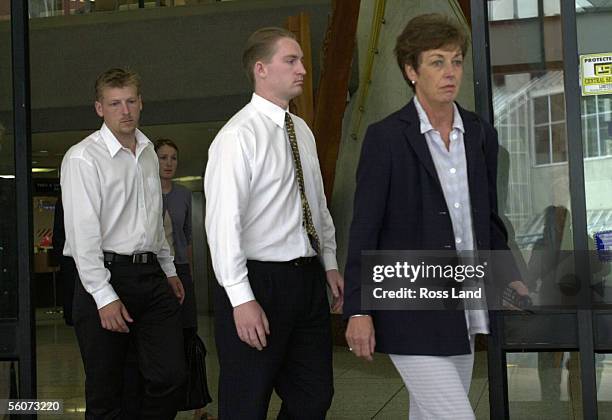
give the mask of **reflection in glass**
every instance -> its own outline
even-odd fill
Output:
[[[584,172],[586,206],[588,222],[587,229],[591,248],[595,248],[594,239],[595,235],[612,229],[612,158],[612,94],[581,96],[581,121],[583,125],[582,134],[583,147],[585,151]],[[585,54],[611,53],[612,26],[608,24],[612,18],[612,0],[602,0],[585,2],[576,0],[578,53]],[[609,263],[602,264],[598,261],[591,263],[593,300],[612,305],[612,277]]]
[[[559,16],[560,14],[560,4],[559,0],[544,0],[543,3],[544,11],[544,15],[547,16]]]
[[[563,93],[559,93],[561,94],[550,95],[551,120],[552,122],[565,121],[565,98]]]
[[[519,19],[530,18],[538,16],[538,3],[532,0],[499,0],[489,4],[489,16],[490,20],[498,20]]]
[[[550,163],[550,157],[549,153],[550,141],[549,130],[547,126],[537,127],[535,129],[536,158],[536,164],[546,164]]]
[[[534,124],[542,124],[547,123],[549,118],[548,107],[548,96],[537,97],[533,98]]]
[[[583,127],[583,144],[585,149],[584,174],[587,217],[587,231],[590,238],[590,246],[594,249],[593,239],[596,233],[612,230],[612,128],[610,124],[612,117],[612,95],[581,96],[581,120]],[[612,26],[608,24],[612,18],[612,0],[576,0],[578,54],[608,53],[612,51]],[[600,419],[612,419],[612,354],[595,354],[597,388],[598,413]],[[612,279],[610,263],[593,260],[591,264],[593,301],[608,304],[612,304]],[[603,325],[605,332],[596,334],[596,347],[605,341],[611,326]],[[595,317],[601,322],[602,318],[596,312]]]
[[[608,419],[612,417],[612,354],[596,354],[597,394],[599,417],[601,419]]]
[[[552,135],[551,139],[552,149],[552,162],[556,163],[561,162],[567,162],[567,151],[566,130],[565,123],[563,122],[561,123],[555,123],[551,125],[551,131]]]
[[[499,207],[509,231],[513,233],[511,241],[534,303],[546,304],[538,298],[560,288],[559,280],[571,266],[561,262],[561,251],[572,249],[571,214],[567,152],[566,118],[563,74],[559,52],[562,44],[560,28],[559,0],[544,0],[542,10],[538,11],[538,1],[496,1],[488,1],[490,16],[489,29],[490,37],[494,124],[498,131],[500,147],[500,161],[498,179],[498,189],[502,194]],[[578,366],[578,353],[548,352],[507,354],[510,413],[512,419],[572,419],[581,417],[581,401]],[[526,316],[518,320],[517,328],[530,331],[539,337],[537,345],[551,339],[551,326]],[[529,3],[535,19],[524,19],[520,12]]]
[[[507,353],[508,388],[511,419],[575,419],[582,418],[581,390],[580,383],[579,352],[535,352],[533,353]],[[541,328],[547,328],[543,324]]]

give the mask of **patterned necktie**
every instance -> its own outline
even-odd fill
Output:
[[[307,233],[312,247],[318,254],[320,250],[320,242],[312,220],[311,212],[305,192],[303,173],[295,131],[294,125],[289,113],[285,113],[285,125],[291,147],[301,201],[302,211],[302,223]]]

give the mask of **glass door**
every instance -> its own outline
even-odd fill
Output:
[[[587,220],[586,229],[591,249],[601,248],[605,245],[602,241],[606,236],[606,232],[612,231],[612,27],[612,0],[589,1],[575,0],[577,39],[577,43],[581,73],[580,114],[582,133],[585,196]],[[610,261],[595,254],[590,263],[592,299],[597,308],[593,314],[595,352],[594,364],[595,370],[597,411],[599,418],[612,418],[612,267]]]
[[[563,270],[572,270],[572,263],[562,265],[558,261],[562,251],[572,251],[572,208],[570,195],[561,27],[559,0],[533,1],[496,0],[488,2],[488,26],[490,46],[490,77],[494,124],[498,132],[500,148],[498,181],[499,209],[511,235],[511,244],[533,299],[537,304],[558,287]],[[559,308],[532,316],[505,314],[503,320],[509,417],[513,419],[543,418],[566,419],[581,418],[581,397],[578,364],[576,334],[566,334],[568,323],[576,327],[576,312]]]
[[[518,418],[591,419],[612,417],[612,380],[607,369],[612,360],[612,295],[608,286],[612,270],[606,254],[595,251],[609,232],[612,250],[612,83],[612,0],[488,0],[485,5],[472,0],[472,12],[477,111],[497,127],[500,146],[498,180],[499,208],[509,230],[511,243],[534,303],[541,305],[536,313],[498,313],[494,318],[495,332],[489,342],[489,357],[491,418]],[[591,65],[579,84],[579,60],[589,58]],[[556,305],[545,306],[552,295]]]

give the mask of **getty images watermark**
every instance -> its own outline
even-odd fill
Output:
[[[524,255],[515,256],[511,251],[484,251],[461,253],[454,251],[363,251],[361,261],[361,301],[363,310],[455,310],[474,309],[505,310],[512,306],[521,309],[528,305],[530,310],[590,308],[606,299],[604,278],[610,273],[610,261],[605,261],[596,253],[557,252],[552,259],[549,251],[543,252],[534,249],[523,262]],[[591,269],[590,276],[581,278],[574,268],[574,263],[581,258],[589,263]],[[518,280],[522,281],[529,289],[529,296],[518,296],[509,284]]]

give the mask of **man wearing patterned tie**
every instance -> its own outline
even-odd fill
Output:
[[[287,111],[290,100],[301,94],[305,72],[302,52],[292,33],[280,28],[264,28],[253,33],[247,42],[243,55],[243,66],[254,88],[252,100],[221,129],[210,148],[204,183],[206,198],[206,229],[215,272],[219,285],[215,291],[215,333],[220,365],[219,394],[219,417],[225,420],[265,419],[271,394],[274,389],[283,401],[278,419],[324,419],[333,395],[332,372],[332,346],[326,285],[330,287],[333,298],[332,310],[339,310],[343,299],[343,279],[337,269],[335,231],[326,203],[313,134],[303,120]]]

